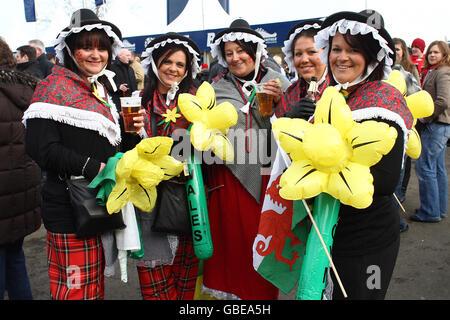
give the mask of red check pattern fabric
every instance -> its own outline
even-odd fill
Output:
[[[101,102],[94,96],[92,87],[87,85],[78,75],[66,68],[58,66],[54,66],[51,74],[37,85],[33,96],[30,102],[30,104],[37,102],[42,102],[65,107],[69,107],[87,111],[96,112],[102,115],[115,124],[115,121],[111,112],[110,107]],[[64,91],[64,95],[58,94]]]
[[[191,237],[187,237],[179,236],[179,245],[172,265],[161,265],[154,268],[139,266],[137,267],[141,288],[141,292],[144,300],[193,300],[198,272],[199,262],[195,254]]]
[[[104,296],[104,273],[105,263],[103,253],[103,249],[100,237],[95,237],[79,239],[73,234],[62,234],[47,232],[47,259],[49,268],[50,290],[52,299],[57,300],[103,300]]]
[[[375,118],[377,114],[374,108],[385,109],[399,115],[402,119],[407,130],[411,129],[413,125],[413,117],[408,107],[404,98],[396,88],[389,84],[383,81],[371,81],[363,84],[350,94],[347,100],[347,103],[353,112],[357,110],[363,110],[367,111],[367,119]]]
[[[165,97],[158,90],[154,90],[153,99],[149,101],[145,107],[146,113],[147,111],[148,122],[146,122],[145,129],[149,137],[152,137],[151,118],[152,115],[149,108],[153,108],[156,119],[155,123],[157,124],[156,135],[159,136],[164,136],[171,137],[173,132],[178,129],[188,129],[191,123],[187,120],[179,110],[176,112],[182,116],[177,118],[176,122],[169,121],[169,123],[165,122],[166,118],[162,115],[167,113],[167,110],[172,110],[177,108],[178,104],[178,95],[176,99],[170,102],[169,107],[165,103]],[[192,86],[188,93],[194,95],[198,89]]]

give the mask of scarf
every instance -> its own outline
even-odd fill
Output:
[[[376,118],[380,118],[395,122],[402,130],[404,134],[405,147],[408,140],[409,132],[413,126],[413,117],[408,107],[404,98],[398,90],[392,86],[382,81],[371,81],[361,85],[347,97],[347,103],[352,112],[353,120],[358,121],[370,120]]]
[[[427,68],[422,70],[421,77],[420,76],[421,83],[422,88],[423,86],[423,85],[425,81],[425,80],[432,70],[436,68],[439,65],[437,64],[430,66]]]
[[[121,142],[120,128],[118,120],[119,116],[114,105],[112,105],[112,100],[107,98],[103,88],[102,92],[104,95],[105,99],[101,98],[100,94],[94,94],[95,85],[90,86],[85,82],[78,75],[64,67],[54,66],[51,74],[37,85],[35,92],[30,102],[30,106],[25,113],[23,118],[24,120],[36,118],[50,119],[59,122],[68,124],[77,127],[96,131],[102,136],[106,137],[113,146],[117,145]],[[92,83],[96,85],[97,79],[92,79]],[[106,98],[110,103],[105,102]]]
[[[156,88],[153,94],[153,98],[149,101],[146,107],[147,113],[151,118],[150,108],[153,108],[154,115],[156,118],[155,122],[157,126],[156,131],[157,136],[166,136],[171,137],[174,131],[180,128],[187,129],[191,123],[180,113],[178,106],[178,101],[177,96],[170,100],[168,106],[166,103],[166,98]],[[145,129],[148,136],[151,137],[152,135],[151,120],[145,123]],[[188,93],[195,95],[196,91],[195,87],[191,87]],[[168,111],[173,115],[172,117],[168,116]]]

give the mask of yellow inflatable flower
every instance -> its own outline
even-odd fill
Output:
[[[417,92],[408,96],[407,96],[407,86],[403,76],[398,70],[394,70],[389,76],[388,80],[385,80],[399,90],[405,98],[408,107],[414,118],[414,122],[413,127],[410,131],[408,141],[406,147],[406,154],[412,158],[415,159],[419,158],[421,151],[421,142],[420,137],[415,127],[418,118],[423,118],[432,115],[434,111],[434,104],[431,95],[427,92],[423,90]]]
[[[393,148],[398,132],[393,128],[384,123],[369,120],[359,123],[353,121],[351,111],[342,95],[333,87],[328,87],[317,104],[313,124],[301,119],[280,118],[273,122],[273,131],[283,150],[290,154],[293,163],[283,174],[280,180],[280,196],[289,200],[298,200],[314,197],[321,193],[326,192],[343,203],[360,209],[368,207],[372,203],[373,189],[373,179],[369,167],[375,164]]]
[[[106,206],[109,213],[119,212],[126,203],[130,201],[137,207],[143,211],[148,212],[152,211],[156,202],[157,195],[156,186],[163,180],[167,180],[177,175],[182,171],[184,164],[169,156],[170,151],[173,143],[172,139],[168,137],[155,137],[142,140],[135,148],[125,153],[117,164],[116,169],[116,184],[108,198]]]
[[[230,142],[226,137],[226,133],[229,128],[237,123],[238,115],[232,103],[226,102],[216,105],[215,93],[213,87],[207,82],[203,82],[201,86],[199,87],[195,96],[190,94],[184,93],[180,94],[178,100],[178,105],[182,113],[187,120],[193,123],[190,133],[192,145],[198,150],[202,151],[211,150],[221,159],[227,161],[231,161],[235,158],[233,148]]]

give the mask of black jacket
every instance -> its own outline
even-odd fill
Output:
[[[53,63],[49,61],[44,53],[43,53],[36,59],[39,65],[39,69],[40,69],[43,76],[43,78],[47,77],[51,72],[54,65]]]
[[[81,84],[82,80],[75,74],[64,68],[55,67],[52,74],[38,84],[31,101],[35,102],[51,100],[50,104],[57,105],[57,101],[53,100],[61,96],[68,97],[60,100],[61,108],[66,109],[66,105],[73,105],[73,110],[67,110],[65,118],[69,123],[57,117],[53,120],[45,118],[45,112],[50,112],[43,102],[43,116],[37,115],[31,116],[25,115],[27,128],[26,137],[26,151],[47,174],[47,179],[42,189],[42,217],[46,230],[55,233],[75,233],[75,220],[65,180],[71,176],[83,176],[90,181],[96,176],[100,168],[101,162],[106,163],[109,157],[113,156],[117,151],[117,147],[95,129],[88,129],[80,125],[70,124],[70,119],[76,119],[78,113],[73,111],[77,108],[76,104],[90,103],[84,99],[80,99],[76,94],[72,97],[71,92],[81,92],[80,96],[83,96],[83,90],[91,90]],[[88,111],[94,116],[94,111]],[[78,85],[80,90],[75,90]],[[36,107],[33,103],[30,107]]]
[[[69,195],[66,188],[66,183],[60,178],[81,175],[80,164],[83,165],[86,156],[92,157],[86,165],[84,176],[90,181],[98,174],[100,162],[106,163],[108,159],[116,153],[117,148],[110,145],[105,137],[100,136],[96,131],[80,128],[48,119],[27,119],[27,151],[36,161],[42,169],[47,172],[47,180],[42,189],[42,216],[45,227],[48,231],[56,233],[75,233],[75,222]]]
[[[134,71],[130,65],[122,62],[117,58],[116,58],[110,67],[111,71],[115,72],[114,80],[118,90],[115,92],[110,92],[111,97],[119,112],[121,111],[120,97],[127,96],[131,96],[132,92],[137,90],[137,82],[135,76]],[[125,152],[133,148],[141,139],[139,135],[132,133],[128,133],[124,132],[123,127],[123,120],[121,117],[120,122],[122,133],[122,142],[120,150],[121,152]],[[119,86],[124,83],[127,83],[129,90],[125,94],[125,96],[121,90],[119,90]]]
[[[22,63],[18,63],[15,68],[19,71],[25,72],[30,74],[37,78],[42,79],[44,78],[43,74],[37,61],[35,60],[26,62]]]
[[[122,63],[117,57],[110,66],[110,70],[115,73],[114,80],[118,89],[121,84],[126,83],[129,89],[126,93],[126,96],[131,96],[132,92],[137,90],[137,82],[135,76],[134,71],[129,64]],[[122,96],[122,92],[119,90],[115,93],[119,96],[118,97]]]
[[[0,187],[0,245],[16,241],[37,230],[41,226],[40,209],[41,202],[40,193],[40,171],[38,165],[25,153],[25,128],[22,122],[23,113],[27,109],[36,84],[38,80],[28,74],[17,71],[0,69]]]

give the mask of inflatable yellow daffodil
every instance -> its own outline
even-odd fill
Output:
[[[433,114],[434,110],[434,104],[431,95],[427,92],[423,90],[407,96],[407,85],[400,71],[393,70],[386,81],[399,90],[405,98],[408,107],[414,118],[413,128],[410,131],[408,141],[406,147],[406,154],[412,158],[415,159],[419,158],[421,151],[421,142],[420,137],[417,131],[414,127],[417,123],[417,119],[427,117]]]
[[[125,153],[117,164],[116,169],[116,184],[108,198],[106,206],[109,213],[119,212],[124,205],[129,201],[144,212],[148,212],[152,211],[156,202],[157,195],[156,186],[163,180],[167,180],[178,175],[182,171],[184,164],[169,155],[173,142],[172,138],[166,137],[155,137],[142,140],[135,148]]]
[[[289,200],[298,200],[314,197],[321,193],[326,192],[343,203],[360,209],[368,207],[372,203],[373,189],[373,179],[369,168],[375,164],[393,148],[398,132],[392,127],[384,123],[369,120],[359,123],[353,121],[351,111],[342,95],[333,87],[328,87],[317,104],[313,124],[301,119],[280,118],[273,122],[273,131],[283,150],[290,154],[293,163],[283,174],[280,180],[280,196]]]
[[[190,94],[184,93],[180,94],[178,100],[178,105],[182,113],[187,120],[193,123],[190,133],[192,145],[198,150],[202,151],[211,150],[221,159],[227,161],[231,161],[235,158],[233,148],[230,142],[226,137],[226,133],[229,128],[237,123],[238,115],[232,103],[226,102],[216,105],[215,93],[213,87],[207,82],[203,82],[201,86],[199,87],[195,96]]]

